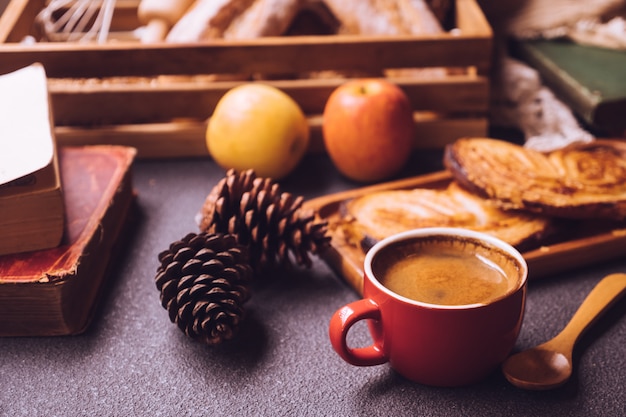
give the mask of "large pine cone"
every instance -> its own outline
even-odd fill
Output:
[[[243,305],[250,297],[250,286],[252,271],[248,261],[246,248],[242,247],[233,235],[211,234],[202,233],[198,234],[190,233],[181,240],[172,243],[168,249],[160,253],[158,257],[160,263],[155,280],[157,288],[161,291],[161,304],[168,311],[170,320],[189,336],[210,345],[214,345],[233,338],[244,315]]]
[[[200,230],[209,233],[227,233],[237,235],[239,243],[249,248],[251,266],[256,272],[264,272],[280,266],[290,265],[292,256],[298,265],[311,266],[312,262],[308,254],[318,254],[329,246],[330,238],[327,234],[328,226],[327,221],[318,221],[313,210],[306,210],[302,208],[304,197],[295,197],[289,193],[281,192],[279,185],[268,178],[258,178],[252,169],[239,173],[230,169],[226,175],[209,193],[202,208],[200,226]]]

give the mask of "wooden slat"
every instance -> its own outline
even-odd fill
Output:
[[[226,91],[238,84],[237,82],[213,82],[209,82],[116,84],[102,83],[92,84],[80,82],[72,83],[49,83],[56,125],[124,124],[129,123],[157,123],[179,118],[204,119],[210,116],[216,104]],[[463,76],[459,75],[437,80],[407,78],[391,80],[396,83],[407,93],[415,110],[428,110],[438,112],[459,113],[486,112],[488,105],[488,79],[478,76]],[[327,99],[331,92],[347,79],[337,79],[263,81],[284,91],[296,100],[306,114],[321,114]]]
[[[57,126],[54,131],[59,146],[70,146],[104,144],[125,145],[137,148],[139,158],[146,159],[155,158],[208,157],[205,139],[206,121],[179,121],[171,123],[114,125],[94,128],[70,126]],[[423,119],[416,115],[415,149],[439,149],[462,136],[484,136],[487,128],[487,120],[483,118],[439,118],[431,117]],[[309,116],[309,124],[311,131],[310,153],[325,153],[321,129],[322,116]]]
[[[135,124],[112,126],[104,126],[96,128],[83,128],[64,126],[54,128],[58,146],[77,146],[105,144],[131,146],[137,148],[137,156],[144,159],[159,158],[207,157],[208,153],[204,139],[207,124],[203,122],[183,122],[179,123],[147,124]]]
[[[477,117],[450,118],[442,117],[416,121],[415,149],[442,149],[447,145],[462,137],[482,137],[486,136],[488,127],[488,119],[485,117]]]
[[[245,41],[217,41],[210,43],[184,44],[158,44],[144,45],[140,48],[133,42],[110,43],[97,47],[75,43],[69,50],[67,44],[55,43],[26,45],[4,44],[0,49],[0,73],[6,73],[31,64],[34,60],[43,63],[49,77],[78,77],[147,76],[174,74],[283,74],[286,70],[290,73],[303,73],[326,70],[343,70],[373,72],[391,68],[488,66],[491,56],[491,50],[483,37],[456,37],[450,33],[436,36],[385,37],[335,36],[274,37]]]

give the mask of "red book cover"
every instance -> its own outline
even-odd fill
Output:
[[[106,270],[117,240],[122,232],[134,199],[131,175],[131,168],[136,152],[133,147],[104,146],[69,147],[60,149],[60,168],[66,214],[65,230],[62,242],[58,247],[38,251],[0,256],[0,336],[41,336],[75,334],[82,332],[88,326],[106,274]]]

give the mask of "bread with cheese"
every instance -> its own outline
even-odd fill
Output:
[[[551,230],[551,221],[545,217],[501,210],[490,201],[479,197],[463,189],[456,182],[451,182],[445,189],[418,188],[405,190],[389,190],[370,193],[346,202],[341,210],[342,214],[339,228],[347,240],[354,245],[362,245],[363,241],[377,241],[394,234],[416,228],[429,227],[459,227],[487,233],[519,248],[530,247],[547,236]]]

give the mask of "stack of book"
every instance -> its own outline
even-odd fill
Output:
[[[102,145],[98,146],[61,148],[60,153],[60,170],[63,180],[63,193],[67,219],[64,236],[59,246],[43,250],[0,256],[0,336],[45,336],[78,334],[85,330],[89,324],[107,278],[107,271],[129,219],[134,199],[131,174],[131,166],[135,156],[135,148]]]
[[[64,229],[64,210],[61,184],[46,77],[43,67],[39,63],[0,77],[0,254],[30,251],[58,246],[61,241]]]
[[[0,336],[48,336],[78,334],[85,330],[91,321],[108,274],[109,265],[128,222],[135,197],[131,176],[131,167],[137,152],[134,148],[108,145],[56,148],[47,96],[46,77],[42,67],[36,64],[0,77]]]

